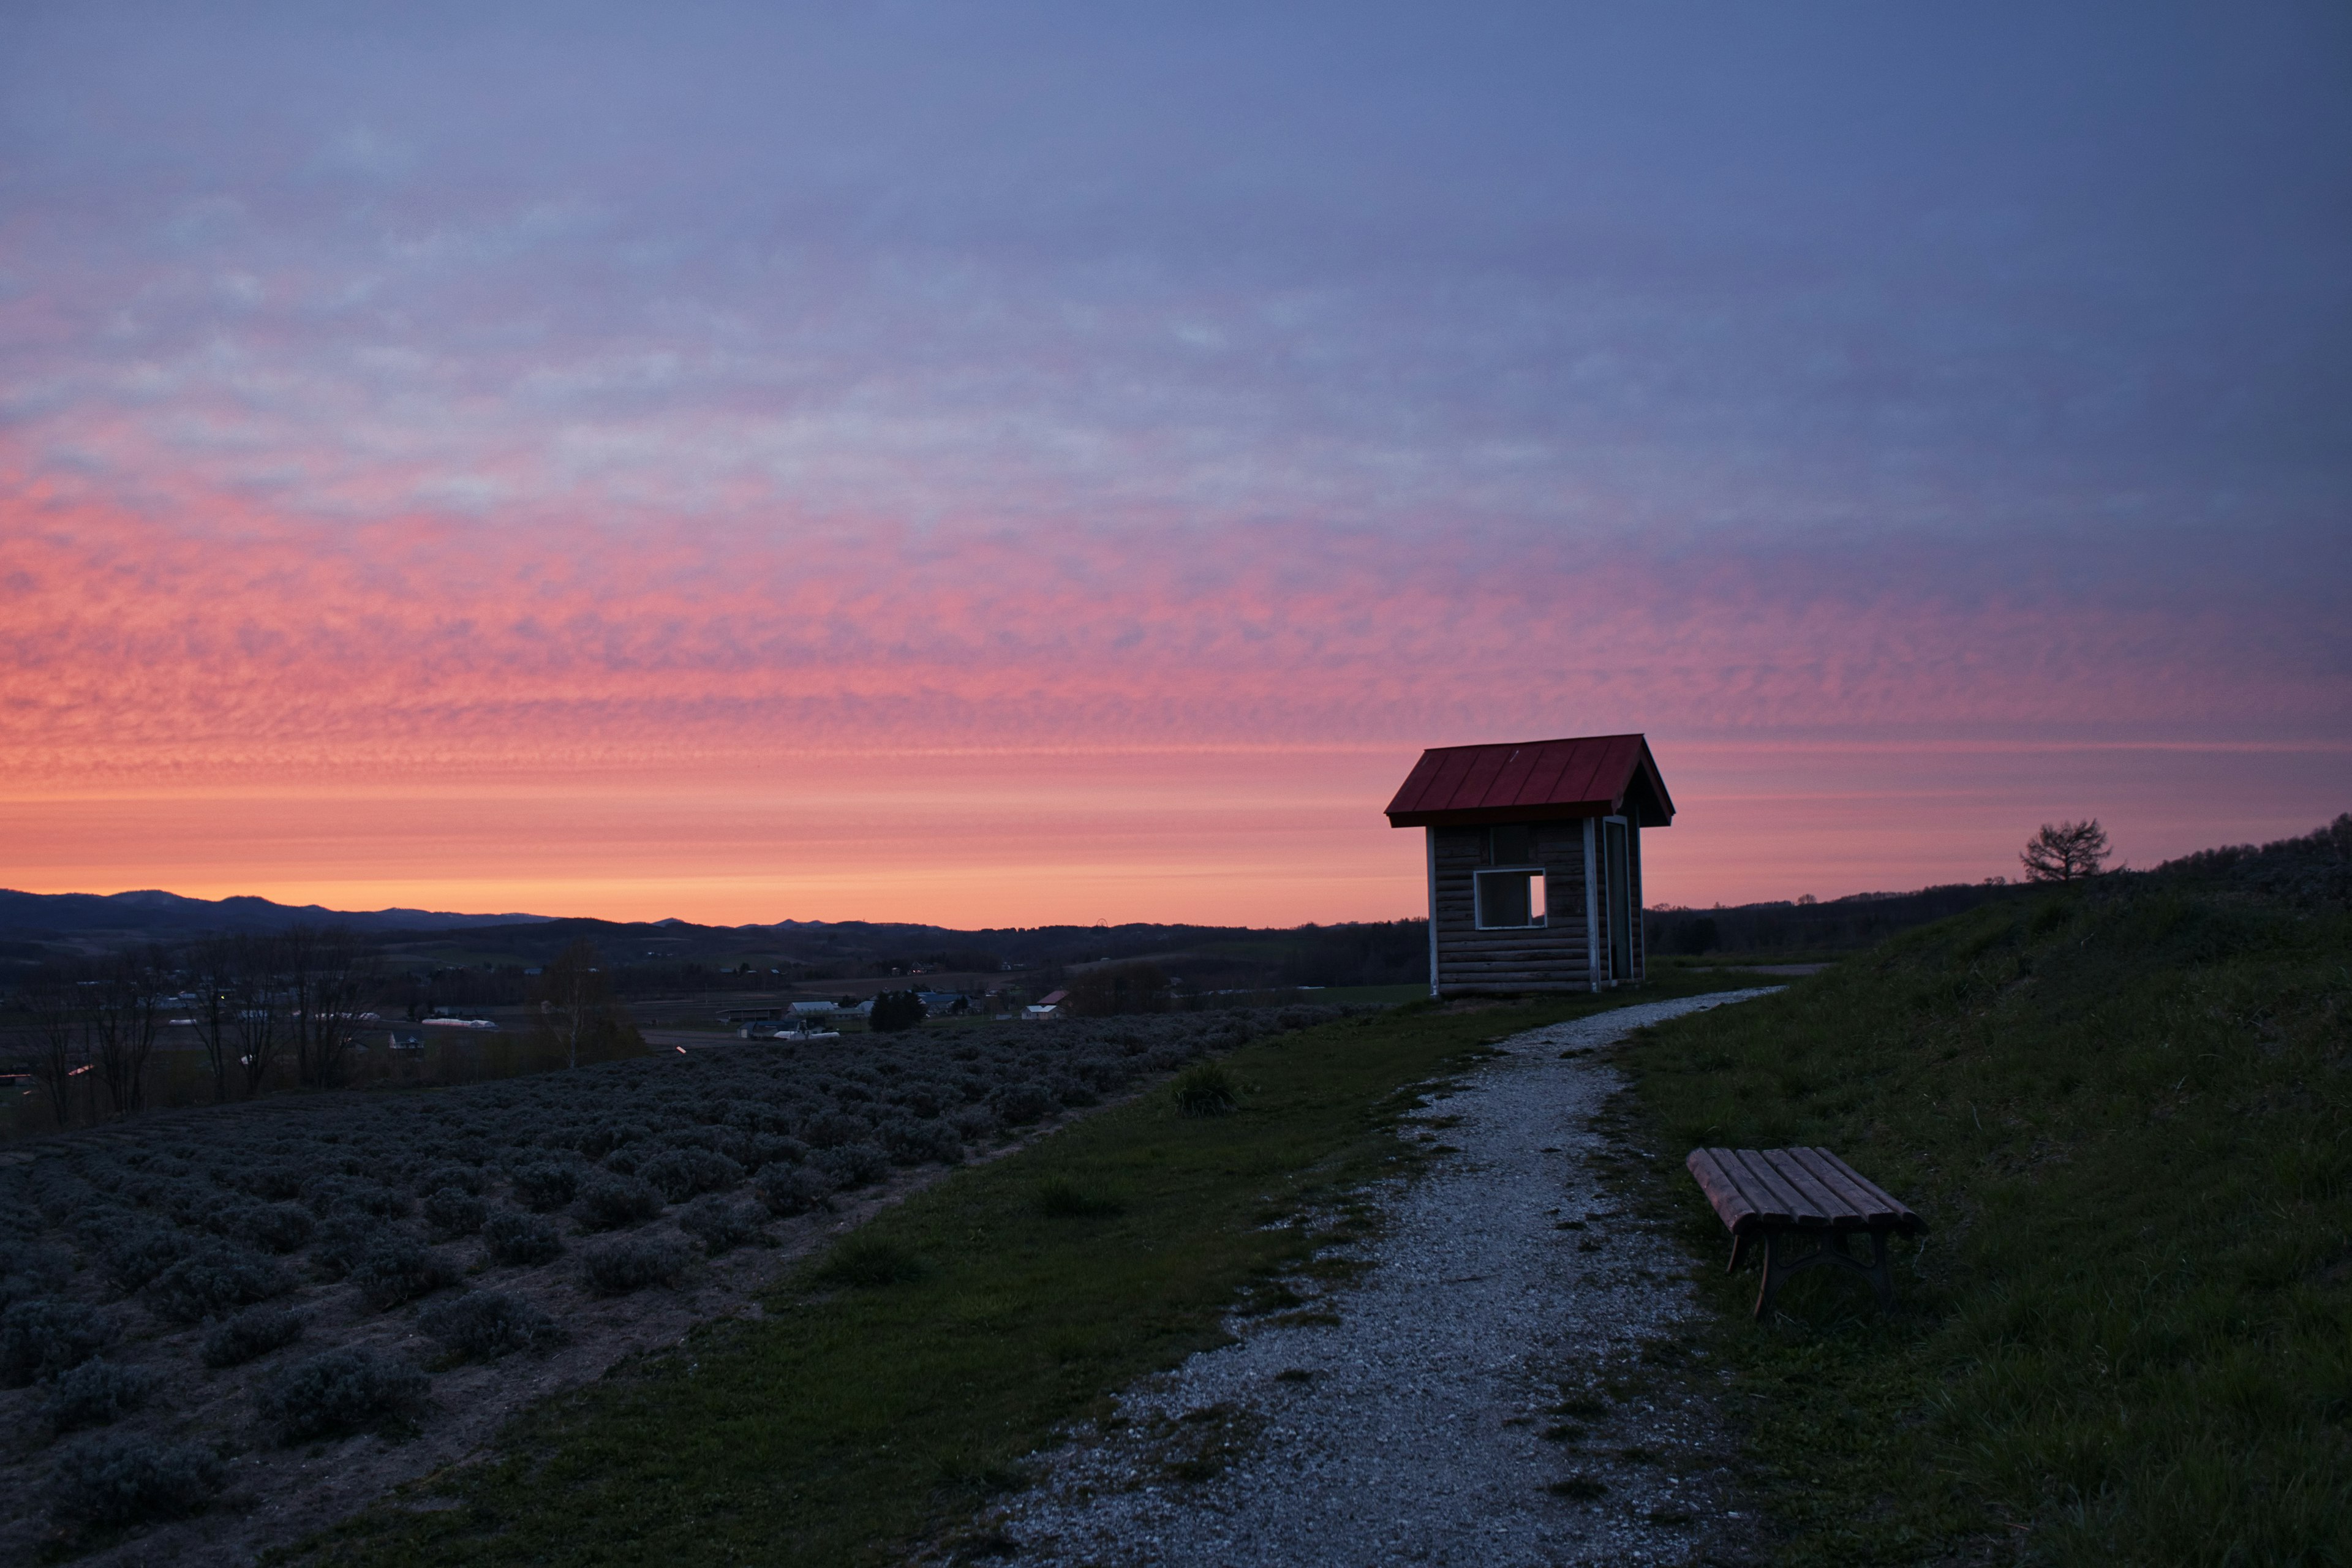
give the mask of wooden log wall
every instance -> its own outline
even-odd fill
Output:
[[[1434,829],[1437,987],[1444,994],[1475,992],[1586,991],[1591,987],[1585,909],[1583,823],[1570,820],[1537,825],[1533,859],[1545,872],[1546,924],[1541,927],[1478,930],[1475,919],[1474,875],[1488,866],[1488,830],[1481,826]]]

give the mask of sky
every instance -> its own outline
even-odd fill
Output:
[[[1699,905],[2010,877],[2038,824],[2096,816],[2127,864],[2312,829],[2352,798],[2352,15],[2337,5],[1881,6],[49,5],[0,10],[0,885],[649,919],[1300,923],[1420,913],[1422,846],[1380,814],[1424,745],[1644,731],[1680,813],[1644,843],[1649,900]]]

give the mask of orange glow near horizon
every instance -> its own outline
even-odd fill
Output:
[[[1379,813],[1423,744],[1637,730],[1648,732],[1682,815],[1647,850],[1650,900],[1691,904],[1880,890],[2012,873],[2014,847],[2042,820],[2099,815],[2132,861],[2308,829],[2340,808],[2345,747],[2310,722],[2335,697],[2324,677],[2283,684],[2181,636],[2178,616],[1949,593],[1934,563],[1859,579],[1821,566],[1664,563],[1628,545],[1549,555],[1522,541],[1507,574],[1467,570],[1457,547],[1365,531],[1216,529],[1032,531],[779,521],[583,532],[558,521],[294,522],[215,500],[176,524],[25,486],[5,507],[0,882],[26,891],[166,890],[307,903],[727,922],[851,918],[969,927],[1141,921],[1279,925],[1413,915],[1423,904],[1418,835],[1388,831]]]

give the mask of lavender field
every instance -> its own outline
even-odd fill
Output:
[[[1293,1008],[912,1031],[814,1043],[742,1043],[462,1088],[311,1097],[257,1114],[249,1107],[51,1140],[0,1181],[0,1494],[8,1498],[0,1556],[107,1546],[135,1527],[196,1515],[184,1547],[252,1545],[303,1519],[276,1494],[317,1483],[320,1462],[348,1446],[345,1489],[380,1489],[449,1451],[436,1427],[477,1426],[566,1383],[598,1375],[655,1327],[667,1336],[726,1295],[757,1289],[761,1255],[814,1239],[881,1195],[1264,1033],[1323,1023],[1342,1008]]]

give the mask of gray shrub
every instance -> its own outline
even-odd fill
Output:
[[[656,1216],[664,1205],[662,1194],[641,1178],[601,1171],[590,1173],[582,1182],[572,1210],[584,1230],[609,1230],[637,1224]]]
[[[708,1254],[718,1257],[755,1238],[764,1215],[758,1206],[738,1199],[711,1195],[697,1201],[682,1212],[677,1221],[680,1230],[700,1241]]]
[[[418,1315],[418,1329],[466,1359],[491,1360],[517,1351],[543,1350],[562,1342],[569,1336],[546,1311],[529,1302],[497,1290],[476,1290],[430,1305]]]
[[[344,1278],[388,1227],[382,1222],[358,1213],[337,1214],[319,1226],[310,1255],[313,1267],[330,1279]]]
[[[287,1293],[294,1283],[282,1267],[273,1259],[246,1249],[220,1244],[201,1247],[155,1277],[146,1287],[145,1295],[151,1309],[169,1321],[193,1323]]]
[[[833,1184],[816,1168],[809,1165],[777,1163],[762,1167],[753,1177],[753,1191],[772,1214],[782,1216],[797,1215],[825,1203]]]
[[[992,1095],[992,1105],[999,1118],[1008,1125],[1022,1126],[1041,1120],[1060,1108],[1060,1100],[1043,1083],[1028,1081],[1007,1085]]]
[[[194,1241],[175,1228],[150,1221],[122,1232],[105,1244],[101,1255],[103,1268],[109,1279],[125,1293],[139,1289],[195,1248]]]
[[[440,1233],[453,1237],[470,1235],[478,1230],[487,1216],[488,1206],[483,1198],[469,1191],[457,1186],[444,1186],[428,1193],[420,1205],[425,1218]]]
[[[58,1376],[41,1407],[41,1414],[59,1434],[87,1426],[108,1425],[143,1404],[152,1390],[153,1377],[144,1370],[94,1356]]]
[[[386,1310],[453,1283],[457,1275],[447,1260],[409,1237],[395,1231],[378,1237],[352,1266],[348,1278],[367,1302],[379,1310]]]
[[[852,1190],[874,1184],[887,1174],[890,1167],[889,1156],[878,1146],[869,1142],[858,1142],[820,1151],[813,1161],[842,1189]]]
[[[542,1212],[560,1208],[571,1203],[578,1193],[580,1168],[572,1163],[543,1161],[526,1164],[513,1173],[513,1188],[516,1198],[533,1210]]]
[[[297,1204],[281,1202],[249,1205],[236,1209],[228,1233],[274,1254],[294,1252],[308,1244],[318,1227],[310,1213]]]
[[[62,1522],[111,1528],[179,1517],[202,1510],[219,1490],[225,1469],[211,1452],[194,1445],[161,1445],[133,1437],[103,1434],[78,1440],[59,1450],[47,1489],[53,1517]]]
[[[304,1315],[292,1310],[257,1305],[213,1327],[203,1342],[200,1353],[204,1365],[217,1370],[239,1365],[291,1343],[300,1337],[308,1323]]]
[[[431,1167],[415,1185],[418,1192],[426,1195],[453,1186],[475,1196],[481,1196],[487,1190],[487,1179],[478,1167],[457,1163],[441,1163]]]
[[[37,1379],[53,1379],[113,1343],[117,1331],[113,1320],[77,1303],[49,1299],[35,1299],[16,1303],[0,1312],[0,1383],[19,1387]]]
[[[497,1263],[510,1266],[531,1266],[547,1263],[563,1252],[563,1245],[554,1222],[542,1216],[507,1208],[493,1212],[483,1223],[481,1232],[488,1256]]]
[[[583,1277],[591,1289],[599,1294],[614,1295],[626,1293],[655,1285],[671,1285],[692,1264],[689,1250],[674,1237],[633,1236],[611,1238],[582,1252]]]
[[[668,1202],[681,1202],[699,1193],[722,1191],[741,1184],[744,1174],[740,1164],[722,1154],[703,1148],[674,1147],[656,1152],[638,1166],[637,1175],[661,1192]]]
[[[265,1380],[255,1394],[257,1409],[284,1442],[292,1443],[349,1432],[421,1400],[428,1385],[427,1376],[403,1358],[364,1347],[342,1347],[306,1359]]]

